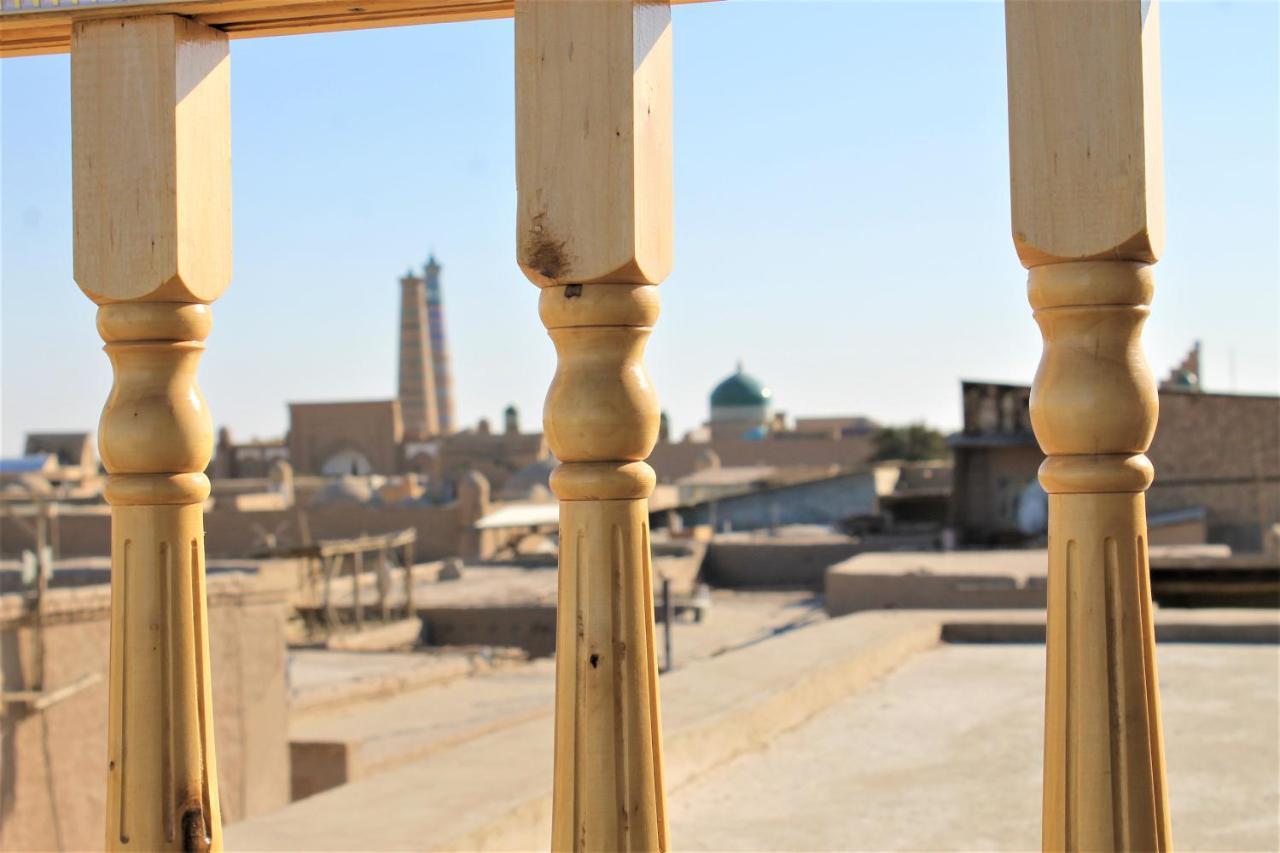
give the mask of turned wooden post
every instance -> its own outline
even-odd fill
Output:
[[[340,557],[336,555],[327,555],[321,557],[325,569],[324,586],[324,600],[323,605],[326,627],[332,631],[338,624],[337,608],[334,597],[334,580],[340,569],[339,561]]]
[[[379,549],[377,561],[377,575],[378,601],[381,621],[386,622],[389,617],[389,610],[388,597],[390,590],[390,576],[389,553],[388,547],[384,544]]]
[[[105,495],[112,508],[112,577],[106,846],[110,849],[161,850],[220,849],[221,835],[211,711],[202,509],[210,488],[204,472],[214,446],[211,421],[196,381],[197,364],[210,328],[210,304],[230,280],[229,61],[226,36],[182,17],[158,16],[77,21],[72,34],[72,88],[75,279],[99,307],[97,324],[114,371],[114,385],[99,424],[100,455],[109,474]]]
[[[404,582],[406,618],[411,618],[415,615],[414,596],[414,579],[413,572],[414,560],[413,555],[414,543],[408,543],[403,547],[405,574]]]
[[[363,568],[363,551],[357,550],[351,554],[352,560],[352,595],[353,617],[354,623],[357,629],[363,629],[363,610],[360,592],[361,575]]]
[[[561,501],[554,787],[553,850],[665,850],[668,846],[662,766],[647,499],[654,485],[654,471],[644,462],[656,442],[660,410],[641,356],[658,312],[657,284],[669,273],[671,261],[671,44],[669,7],[664,3],[634,3],[630,0],[518,0],[516,7],[518,253],[521,270],[541,288],[540,313],[558,352],[558,368],[545,404],[544,425],[550,449],[561,463],[551,477],[552,489]]]
[[[1043,843],[1045,850],[1168,850],[1170,837],[1150,592],[1144,495],[1154,472],[1145,454],[1156,428],[1158,392],[1141,347],[1140,334],[1154,290],[1151,269],[1163,244],[1157,3],[1137,0],[1102,2],[1020,0],[1006,4],[1014,242],[1020,259],[1029,270],[1029,296],[1044,339],[1044,354],[1032,388],[1030,416],[1046,458],[1039,478],[1049,496],[1049,567]]]

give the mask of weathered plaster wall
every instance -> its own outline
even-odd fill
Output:
[[[101,586],[51,590],[44,639],[45,689],[58,688],[94,672],[103,676],[96,684],[41,712],[28,712],[25,705],[6,704],[0,717],[0,851],[102,849],[105,822],[107,694],[110,590]],[[284,630],[288,586],[252,575],[211,577],[208,583],[215,736],[224,823],[271,811],[289,802],[289,763],[287,747],[287,699]],[[23,619],[19,595],[0,596],[0,673],[5,691],[32,689],[37,666],[36,630]]]

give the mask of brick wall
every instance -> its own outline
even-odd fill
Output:
[[[1280,520],[1280,396],[1245,395],[1164,391],[1160,393],[1160,419],[1149,454],[1157,474],[1147,499],[1151,513],[1198,507],[1206,508],[1209,541],[1228,544],[1236,550],[1251,551],[1263,548],[1262,529]],[[971,542],[998,539],[1008,513],[995,485],[1028,479],[1043,457],[1034,446],[1025,448],[1005,447],[958,447],[956,451],[956,488],[952,516]]]

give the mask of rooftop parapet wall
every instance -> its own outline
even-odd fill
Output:
[[[366,534],[392,533],[411,527],[418,529],[414,558],[418,563],[453,556],[488,556],[493,536],[483,535],[478,539],[456,503],[443,506],[421,505],[393,506],[371,505],[341,505],[246,512],[216,508],[205,515],[206,547],[210,557],[245,558],[271,551],[271,541],[278,547],[296,546],[303,542],[303,523],[312,540],[349,538]],[[110,553],[110,516],[102,512],[59,516],[55,541],[55,555],[59,558],[100,557]],[[31,535],[12,520],[0,517],[0,557],[16,558],[34,546]]]
[[[107,682],[110,588],[106,584],[70,589],[51,589],[47,594],[48,617],[44,631],[44,690],[54,690],[100,673],[101,679],[40,712],[19,704],[7,704],[0,719],[0,755],[4,772],[0,811],[0,850],[100,850],[105,807],[103,778],[107,729]],[[215,730],[222,809],[226,823],[274,810],[288,803],[287,704],[284,637],[285,603],[291,587],[285,582],[243,574],[208,577]],[[36,673],[36,634],[23,617],[21,596],[0,595],[0,672],[5,692],[34,689]]]
[[[714,451],[724,467],[766,465],[775,467],[798,466],[813,466],[835,464],[847,469],[864,467],[876,452],[871,436],[850,436],[841,439],[821,438],[768,438],[757,441],[735,440],[718,440],[707,442],[659,443],[647,459],[662,482],[669,482],[698,470],[698,458],[708,450]]]

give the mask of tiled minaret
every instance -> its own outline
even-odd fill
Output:
[[[453,431],[454,417],[451,370],[446,337],[440,280],[440,266],[432,254],[424,267],[428,327],[431,345],[431,353],[439,432],[447,434]]]
[[[406,438],[420,440],[439,433],[440,427],[432,352],[426,280],[409,271],[400,281],[402,292],[398,381],[398,393]]]

